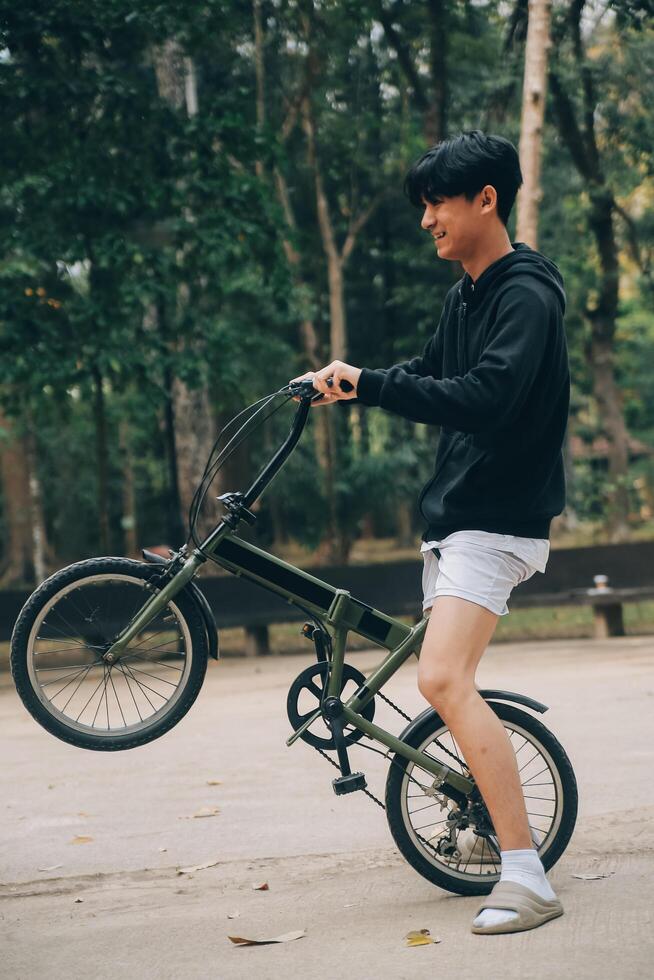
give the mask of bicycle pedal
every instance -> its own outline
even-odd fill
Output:
[[[332,782],[333,788],[336,795],[343,795],[360,790],[365,789],[367,785],[366,781],[365,774],[361,772],[356,772],[348,775],[335,778]]]

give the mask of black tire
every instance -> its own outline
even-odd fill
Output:
[[[409,789],[416,786],[414,773],[426,781],[434,778],[405,758],[395,755],[391,763],[386,782],[386,812],[390,831],[401,853],[417,872],[432,883],[448,891],[463,895],[487,895],[500,878],[500,862],[498,857],[490,870],[491,852],[487,842],[475,836],[474,853],[480,854],[486,865],[473,862],[474,873],[451,865],[453,859],[436,853],[434,844],[428,844],[411,822],[408,799]],[[578,802],[577,784],[572,766],[563,748],[555,737],[538,719],[512,705],[489,701],[489,705],[506,726],[524,738],[526,732],[532,744],[545,752],[540,762],[545,761],[552,775],[554,799],[526,794],[526,798],[540,800],[555,805],[550,828],[539,828],[540,843],[538,853],[546,870],[552,867],[563,853],[572,835],[576,821]],[[452,745],[452,736],[444,722],[434,710],[426,713],[424,721],[405,741],[414,748],[423,750],[461,772],[465,772],[465,766],[460,768],[437,745],[429,747],[436,736]],[[429,798],[416,792],[421,805]],[[528,803],[527,809],[538,804],[543,811],[548,808],[542,804]],[[421,807],[425,810],[438,805],[434,802]],[[537,793],[548,793],[547,789],[537,789]],[[437,825],[435,819],[425,827]],[[488,847],[488,855],[484,855],[483,846]],[[442,816],[433,811],[434,819]],[[450,799],[447,805],[456,808]],[[464,833],[473,834],[469,827]],[[518,753],[523,747],[524,743],[517,748]]]
[[[157,588],[150,580],[162,572],[159,566],[119,557],[85,559],[59,570],[44,581],[23,605],[11,636],[11,669],[16,689],[25,706],[38,723],[57,738],[81,748],[103,751],[125,750],[145,744],[163,735],[181,720],[193,704],[201,688],[206,671],[208,648],[205,624],[195,601],[187,590],[177,593],[153,622],[172,623],[161,627],[161,637],[172,632],[173,640],[165,640],[163,648],[131,644],[120,674],[113,675],[101,659],[103,640],[109,644]],[[104,731],[72,719],[52,703],[59,692],[49,699],[44,688],[72,676],[65,689],[79,678],[78,687],[90,677],[92,684],[102,669],[108,728]],[[52,645],[58,640],[57,627],[47,626],[50,613],[54,622],[61,622],[64,648],[35,651],[38,642]],[[53,663],[46,658],[57,657],[60,664],[67,650],[69,659],[84,660],[82,664],[58,666],[35,666],[37,656],[46,657],[38,665]],[[38,680],[42,671],[71,671],[52,680]],[[109,700],[114,715],[118,706],[124,725],[111,726]],[[112,591],[124,598],[131,595],[130,608],[124,612]],[[152,706],[151,717],[142,719],[137,696],[143,709],[147,700]],[[125,702],[121,704],[116,685],[132,694],[133,708],[125,694]],[[139,721],[128,723],[124,710],[138,713]],[[70,624],[72,608],[76,610],[74,625]],[[95,604],[92,609],[87,596],[92,595]],[[84,589],[100,586],[93,594]],[[168,701],[160,691],[167,693],[173,688]],[[152,651],[156,660],[144,655]],[[172,642],[178,649],[166,649]],[[79,591],[76,604],[71,598]],[[102,588],[110,597],[103,599]],[[38,636],[49,631],[51,636]],[[137,678],[138,673],[149,681]]]

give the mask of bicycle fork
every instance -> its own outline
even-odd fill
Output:
[[[155,618],[158,613],[165,607],[169,600],[182,590],[195,575],[198,568],[206,559],[198,552],[194,552],[189,558],[185,560],[181,568],[165,586],[155,595],[148,599],[142,608],[103,655],[103,660],[110,664],[114,664],[124,652],[127,646],[136,635]]]

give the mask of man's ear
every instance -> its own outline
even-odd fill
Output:
[[[495,189],[492,185],[486,185],[481,192],[481,202],[482,206],[487,206],[493,203],[497,204],[497,193]]]

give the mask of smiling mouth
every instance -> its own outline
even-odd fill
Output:
[[[446,233],[439,233],[438,235],[434,235],[433,237],[435,241],[438,241],[445,237]]]

